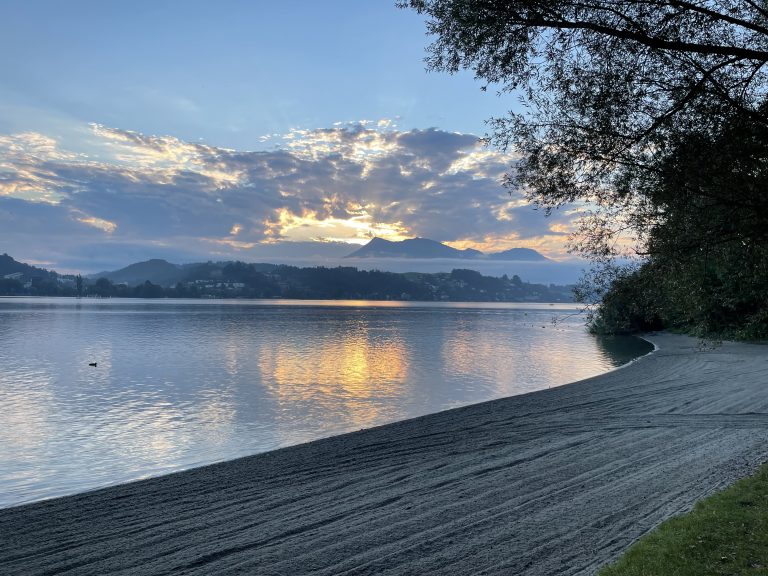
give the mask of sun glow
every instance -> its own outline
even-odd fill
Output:
[[[411,237],[409,231],[399,222],[387,223],[375,222],[365,207],[351,204],[345,212],[350,215],[347,219],[330,216],[324,216],[313,210],[306,210],[299,215],[286,208],[277,209],[274,219],[264,221],[265,228],[264,232],[268,242],[285,241],[336,241],[354,244],[364,244],[373,237],[379,237],[395,241]]]

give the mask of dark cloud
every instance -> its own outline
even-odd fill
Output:
[[[442,241],[473,241],[506,249],[518,239],[555,247],[562,233],[549,230],[554,223],[565,229],[573,217],[563,211],[548,220],[502,188],[499,181],[514,159],[481,146],[476,136],[430,129],[402,132],[355,126],[292,133],[279,150],[243,152],[98,126],[92,129],[103,150],[98,159],[61,150],[54,140],[38,134],[0,136],[0,184],[0,221],[6,242],[38,254],[56,244],[59,262],[81,261],[63,254],[91,254],[94,261],[106,263],[110,254],[142,258],[168,251],[178,259],[205,258],[209,255],[252,259],[263,253],[265,241],[305,241],[318,237],[362,241],[374,234],[392,237],[420,236]],[[272,253],[279,255],[279,245],[271,244]]]

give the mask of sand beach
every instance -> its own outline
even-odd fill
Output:
[[[697,339],[667,334],[648,336],[658,350],[614,372],[554,389],[479,404],[180,473],[0,511],[0,575],[261,574],[265,575],[412,574],[591,574],[664,519],[688,510],[697,500],[747,474],[768,458],[768,346],[730,343],[702,350]]]

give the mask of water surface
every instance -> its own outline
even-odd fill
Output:
[[[464,405],[559,385],[602,373],[652,349],[648,343],[632,338],[600,340],[586,333],[576,308],[570,305],[457,303],[155,300],[125,300],[0,298],[0,507],[75,492],[219,461]]]

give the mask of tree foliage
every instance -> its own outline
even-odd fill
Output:
[[[634,298],[634,304],[600,319],[605,325],[632,326],[663,319],[666,324],[689,322],[707,332],[765,321],[768,209],[766,195],[768,180],[768,4],[746,0],[685,0],[529,1],[411,0],[406,4],[429,17],[427,28],[434,38],[427,61],[431,69],[452,72],[469,67],[483,82],[519,96],[523,110],[490,121],[490,141],[501,147],[521,154],[505,184],[524,189],[532,201],[548,211],[567,203],[578,202],[586,211],[571,247],[601,262],[634,250],[645,263],[618,273],[609,266],[601,276],[617,283],[603,282],[604,308]]]
[[[491,120],[493,142],[505,149],[514,148],[523,156],[508,183],[526,186],[535,201],[548,208],[580,199],[592,199],[612,204],[624,199],[614,183],[626,167],[653,171],[656,156],[673,135],[693,129],[717,130],[723,120],[738,114],[765,123],[766,62],[768,58],[768,8],[759,3],[740,1],[696,1],[614,0],[589,2],[527,1],[410,0],[409,5],[430,17],[427,30],[436,38],[429,48],[428,67],[453,73],[464,67],[473,69],[478,79],[499,87],[502,92],[514,92],[522,100],[523,112]]]

